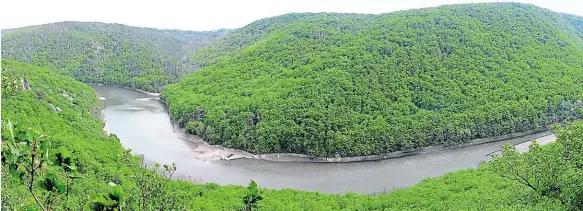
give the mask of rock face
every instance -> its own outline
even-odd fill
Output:
[[[29,82],[26,78],[22,78],[21,81],[22,89],[25,90],[30,90],[30,86]]]
[[[69,95],[66,91],[63,91],[61,95],[66,98],[70,101],[71,101],[71,102],[75,99]]]
[[[54,104],[49,103],[48,105],[52,108],[51,109],[55,111],[56,112],[61,112],[62,110],[60,107],[56,106],[52,105]]]

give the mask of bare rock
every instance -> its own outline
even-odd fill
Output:
[[[51,109],[55,111],[56,112],[61,112],[62,110],[60,107],[56,106],[52,105],[54,104],[49,103],[48,105],[52,108]]]
[[[22,78],[21,81],[22,89],[25,90],[30,90],[30,86],[29,82],[26,78]]]
[[[41,91],[42,92],[37,92],[36,95],[37,95],[37,99],[41,100],[45,99],[45,93]]]
[[[65,91],[63,91],[61,95],[66,98],[70,101],[72,102],[74,100],[73,97],[72,97]]]

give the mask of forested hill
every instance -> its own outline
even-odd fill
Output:
[[[268,34],[272,31],[290,24],[296,24],[305,21],[312,22],[320,19],[324,19],[331,21],[336,18],[349,19],[360,24],[365,24],[383,17],[376,15],[354,14],[322,13],[291,13],[283,15],[264,19],[256,21],[242,28],[236,30],[220,38],[206,46],[194,51],[191,56],[191,63],[200,68],[208,66],[216,63],[220,60],[234,55],[239,50],[244,47],[254,43]],[[570,21],[573,26],[577,29],[583,38],[583,17],[567,14],[562,14],[566,20]],[[359,26],[353,26],[353,28]]]
[[[331,21],[339,18],[345,20],[349,19],[352,21],[363,24],[377,18],[373,15],[366,15],[360,14],[356,15],[340,14],[312,13],[291,13],[280,16],[258,20],[242,28],[236,30],[220,38],[206,46],[192,53],[190,62],[198,68],[202,68],[216,63],[219,61],[235,54],[243,47],[250,45],[265,37],[273,31],[277,31],[290,25],[299,24],[304,22],[325,21]]]
[[[567,19],[575,28],[578,32],[580,37],[583,39],[583,17],[571,15],[564,15],[565,19]]]
[[[583,146],[583,122],[575,123],[557,131],[558,141],[542,147],[532,147],[529,153],[520,154],[505,148],[503,157],[482,164],[476,169],[468,169],[450,173],[436,178],[429,178],[410,188],[396,190],[388,194],[370,195],[349,193],[344,195],[309,192],[289,189],[275,190],[232,185],[220,186],[214,183],[192,184],[191,180],[183,175],[169,179],[167,167],[153,171],[141,167],[139,159],[123,148],[115,135],[106,135],[99,117],[100,108],[95,91],[88,86],[67,76],[54,74],[54,70],[2,59],[2,110],[1,209],[6,210],[281,210],[289,211],[302,210],[469,210],[583,210],[583,181],[583,155],[580,150]],[[514,181],[509,179],[518,177],[527,179]]]
[[[116,24],[77,22],[61,22],[50,24],[6,30],[2,30],[2,57],[14,60],[53,68],[84,82],[100,83],[144,89],[150,91],[159,91],[168,83],[175,82],[184,75],[193,71],[195,67],[189,63],[189,58],[193,51],[203,46],[229,32],[228,30],[222,30],[202,32],[171,30],[163,30],[134,27]]]
[[[551,123],[582,116],[577,110],[583,105],[583,41],[581,35],[580,17],[564,15],[530,5],[513,3],[454,5],[376,15],[336,14],[293,14],[262,20],[240,29],[195,53],[205,52],[222,56],[207,62],[208,66],[182,79],[179,83],[168,86],[162,96],[169,104],[172,115],[191,133],[200,135],[208,142],[258,153],[290,152],[321,156],[352,156],[376,154],[440,144],[459,144],[475,138],[488,137],[542,128]]]

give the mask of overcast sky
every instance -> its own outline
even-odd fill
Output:
[[[398,0],[394,1],[386,0],[265,0],[160,0],[156,1],[112,0],[85,1],[80,0],[9,0],[1,2],[0,23],[0,28],[4,29],[64,21],[93,21],[111,23],[117,23],[135,26],[169,29],[198,30],[212,30],[220,28],[238,28],[259,19],[294,12],[331,12],[354,13],[371,13],[376,14],[408,9],[430,7],[447,4],[452,4],[482,2],[496,2],[502,0]],[[529,3],[555,11],[583,16],[583,0],[516,0],[515,2]]]

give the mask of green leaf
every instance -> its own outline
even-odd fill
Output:
[[[58,166],[50,165],[47,167],[47,171],[51,172],[55,172],[59,170],[61,168]]]
[[[23,154],[30,154],[30,153],[32,150],[31,146],[27,144],[25,144],[22,149]]]
[[[30,211],[37,211],[41,209],[37,207],[32,205],[27,205],[27,209],[25,210]]]
[[[51,141],[47,139],[42,138],[40,141],[40,150],[46,152],[48,152],[48,150],[51,144]]]
[[[18,166],[13,164],[14,165],[9,165],[9,172],[12,176],[14,178],[18,178],[19,180],[20,176],[20,173],[18,169]]]
[[[115,186],[117,187],[114,187],[113,191],[110,195],[110,198],[117,201],[121,203],[122,202],[124,201],[124,196],[122,188],[119,186]]]
[[[6,156],[4,157],[6,161],[6,163],[11,164],[13,164],[17,162],[18,157],[16,155],[12,154],[6,154],[8,155],[4,155]]]
[[[247,188],[251,193],[256,193],[258,190],[256,182],[255,183],[252,179]]]
[[[117,204],[117,202],[113,200],[109,199],[102,195],[97,195],[91,202],[99,204],[105,207],[111,207]]]
[[[19,155],[20,157],[20,151],[17,147],[12,144],[9,144],[10,152],[13,155],[18,157]]]

